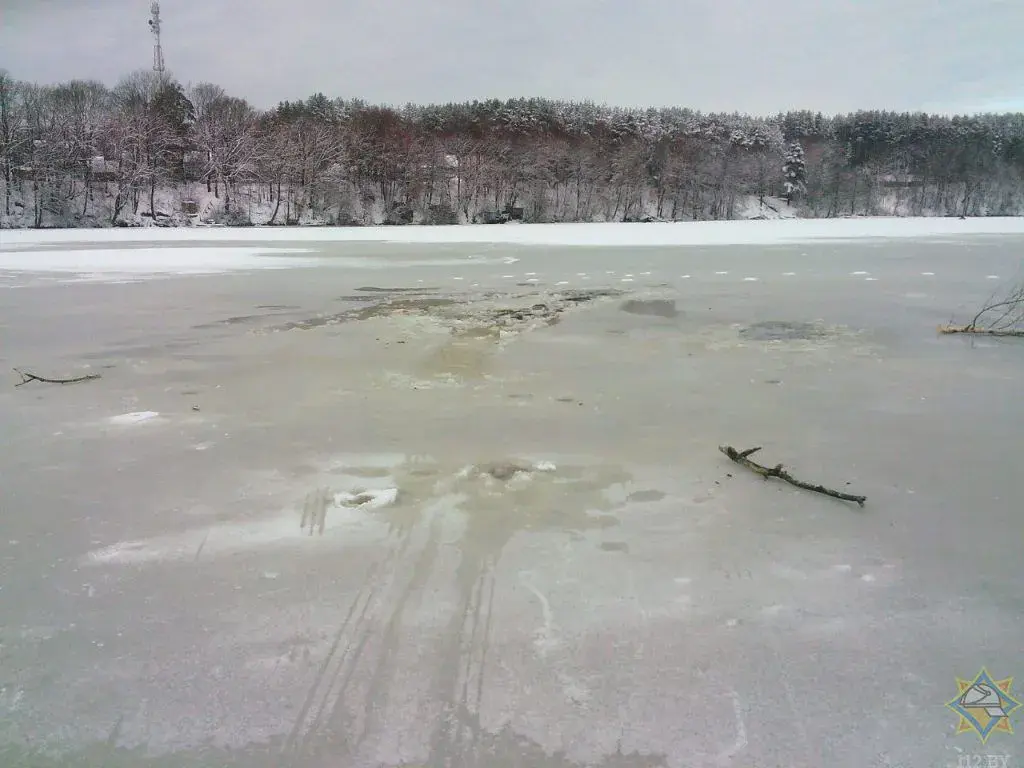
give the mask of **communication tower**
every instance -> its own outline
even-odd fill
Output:
[[[163,77],[165,71],[164,60],[161,42],[161,30],[160,7],[158,0],[153,0],[151,7],[151,16],[148,23],[151,31],[154,37],[153,62],[153,70]]]

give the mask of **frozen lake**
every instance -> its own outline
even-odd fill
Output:
[[[984,747],[945,705],[983,666],[997,679],[1020,675],[1024,577],[1021,561],[1024,344],[936,335],[936,325],[968,318],[992,292],[1021,277],[1024,231],[954,221],[856,240],[854,227],[765,235],[725,228],[715,235],[610,236],[605,247],[508,233],[517,229],[456,228],[463,241],[399,243],[253,230],[168,233],[0,233],[0,363],[51,378],[98,373],[102,378],[64,386],[35,382],[0,389],[0,575],[0,764],[16,766],[576,766],[955,766],[961,753],[1020,754],[1019,737],[995,732]],[[764,447],[758,458],[812,482],[868,496],[864,509],[752,475],[717,451],[722,444]]]

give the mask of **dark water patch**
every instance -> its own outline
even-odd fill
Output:
[[[677,308],[674,300],[659,299],[651,300],[630,299],[622,303],[620,309],[624,312],[631,314],[645,316],[652,316],[666,318],[673,318],[678,317],[680,313]]]
[[[828,335],[824,329],[814,323],[783,321],[765,321],[742,328],[738,334],[744,338],[759,341],[812,340],[823,338]]]

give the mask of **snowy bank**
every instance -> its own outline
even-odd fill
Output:
[[[1024,235],[1024,217],[946,218],[881,218],[799,219],[629,224],[619,223],[470,225],[456,226],[355,227],[259,227],[15,230],[0,231],[0,253],[42,246],[99,243],[213,244],[217,243],[382,242],[418,244],[453,244],[457,243],[580,246],[656,246],[763,245],[825,240],[854,240],[864,238],[911,238],[1009,234]],[[240,248],[230,255],[221,247],[218,260],[248,260]],[[204,263],[210,254],[188,256],[192,263]],[[282,266],[299,266],[293,257],[280,259]],[[89,257],[90,266],[97,255],[94,250]]]

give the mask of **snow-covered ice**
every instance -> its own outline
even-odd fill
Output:
[[[65,241],[45,239],[50,233],[39,232],[40,240],[18,238],[22,235],[32,235],[36,232],[14,231],[0,233],[0,270],[76,273],[89,277],[96,276],[130,278],[134,276],[161,273],[188,274],[213,274],[242,269],[278,269],[315,266],[320,261],[314,258],[284,257],[279,255],[310,253],[308,248],[215,247],[201,246],[150,248],[93,248],[54,250],[9,250],[10,246],[73,244],[92,242],[116,243],[137,241],[120,237],[121,232],[113,230],[79,230],[91,234],[101,232],[105,237]],[[159,237],[146,240],[154,242],[174,242],[174,238]],[[189,230],[153,230],[176,233]]]
[[[387,227],[335,227],[155,228],[121,229],[7,230],[0,233],[0,252],[30,246],[99,242],[198,242],[205,246],[217,242],[235,243],[308,242],[483,243],[583,246],[726,245],[792,243],[818,240],[854,240],[864,238],[906,238],[993,234],[1024,234],[1024,217],[944,218],[859,217],[846,219],[783,219],[779,220],[660,223],[615,223],[431,226]],[[245,257],[239,250],[234,258]],[[179,255],[166,255],[171,260]]]

